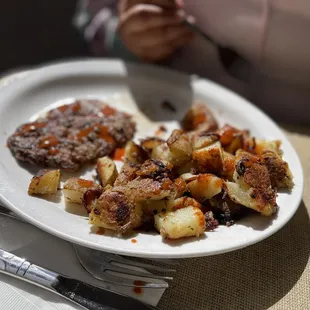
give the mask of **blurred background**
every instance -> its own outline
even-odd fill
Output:
[[[34,0],[12,0],[8,1],[2,1],[0,12],[0,75],[15,68],[25,67],[35,65],[44,62],[54,60],[79,57],[88,55],[87,49],[77,31],[72,25],[72,20],[76,7],[76,0],[54,0],[50,1]]]

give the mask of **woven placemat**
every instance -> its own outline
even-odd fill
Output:
[[[257,309],[310,309],[310,221],[309,217],[310,207],[310,130],[299,130],[293,127],[286,130],[288,136],[299,154],[304,169],[305,183],[305,188],[303,201],[293,219],[283,228],[273,236],[255,245],[234,252],[210,257],[182,260],[177,269],[177,273],[171,286],[165,293],[159,305],[160,310],[181,310],[189,309],[198,310],[217,309],[221,310],[230,309],[242,310]]]

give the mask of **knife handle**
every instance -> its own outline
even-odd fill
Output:
[[[133,298],[87,284],[75,279],[68,278],[55,272],[41,267],[31,263],[24,259],[5,251],[0,248],[0,272],[20,279],[50,291],[67,299],[89,310],[122,310],[126,309],[147,310],[156,309]]]
[[[56,293],[55,288],[54,290],[53,285],[57,279],[60,275],[54,272],[31,263],[24,259],[17,256],[13,254],[0,249],[0,272],[8,274],[14,277],[20,278],[25,281],[30,282],[45,289],[51,290]]]

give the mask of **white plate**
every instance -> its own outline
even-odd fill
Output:
[[[303,188],[303,175],[300,162],[292,146],[277,125],[258,109],[237,95],[209,81],[191,78],[159,68],[126,64],[120,61],[102,60],[63,63],[40,68],[12,82],[8,81],[6,86],[1,89],[0,100],[0,196],[5,204],[19,215],[35,225],[61,238],[90,248],[132,256],[162,258],[192,257],[218,254],[242,248],[267,238],[286,224],[296,211],[301,201]],[[160,235],[145,233],[139,233],[129,239],[91,233],[90,227],[85,218],[66,211],[64,201],[48,201],[44,199],[28,196],[27,190],[33,171],[26,169],[19,165],[5,145],[7,138],[19,125],[32,119],[40,113],[65,102],[69,102],[73,98],[100,98],[122,110],[135,114],[138,125],[138,137],[153,134],[160,124],[165,124],[171,129],[178,126],[176,120],[181,118],[193,100],[199,98],[205,100],[221,124],[228,123],[237,127],[250,129],[252,134],[261,138],[282,140],[283,144],[284,157],[288,162],[294,175],[295,185],[291,193],[280,193],[277,200],[280,208],[276,216],[269,218],[258,215],[245,218],[231,227],[221,226],[213,232],[208,232],[204,238],[164,243]],[[169,100],[177,109],[176,113],[164,110],[160,103],[164,100]],[[132,243],[131,238],[135,238],[138,242]]]

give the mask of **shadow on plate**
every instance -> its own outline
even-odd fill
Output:
[[[71,214],[83,217],[88,218],[88,214],[83,205],[75,203],[70,203],[66,201],[65,204],[65,211]]]
[[[159,308],[172,310],[183,309],[219,309],[223,310],[234,309],[267,309],[278,302],[287,295],[301,278],[306,282],[306,277],[303,273],[308,263],[310,254],[310,225],[309,214],[303,201],[292,220],[278,232],[264,241],[237,251],[209,257],[181,260],[171,286],[160,301]],[[291,303],[296,303],[296,309],[302,309],[302,301],[298,304],[297,292],[290,296]],[[302,298],[304,303],[308,300],[308,295]],[[283,310],[289,305],[282,305]]]
[[[95,226],[90,226],[90,233],[93,234],[101,235],[115,238],[119,239],[120,237],[117,233],[111,230],[102,228]],[[140,233],[137,231],[133,231],[129,233],[121,236],[121,238],[127,240],[131,240],[135,238]]]
[[[265,216],[255,213],[256,214],[253,213],[248,215],[244,218],[237,221],[236,222],[237,225],[239,225],[251,228],[254,230],[263,231],[272,225],[273,221],[277,219],[278,215],[278,213],[273,214],[275,215],[269,216]]]
[[[190,237],[188,238],[183,238],[175,240],[171,239],[163,240],[164,243],[172,247],[178,247],[184,244],[195,242],[197,242],[197,238],[195,237]],[[198,240],[203,240],[207,238],[206,234],[200,236]]]
[[[172,121],[181,120],[192,104],[194,97],[190,76],[183,75],[165,70],[159,72],[154,72],[152,75],[152,79],[148,81],[147,76],[149,76],[149,67],[139,66],[139,68],[128,63],[124,63],[128,76],[127,82],[132,96],[141,112],[152,121]]]

